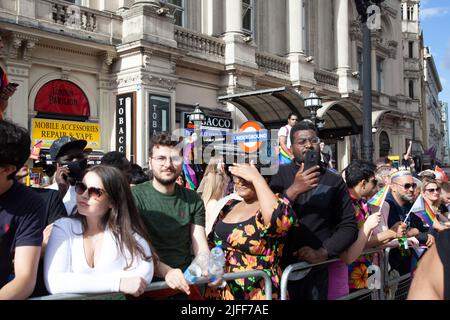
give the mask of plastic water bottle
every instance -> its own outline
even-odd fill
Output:
[[[199,280],[208,268],[208,255],[206,254],[203,254],[196,256],[192,262],[189,266],[184,272],[184,276],[187,281],[192,284]]]
[[[209,255],[208,270],[208,275],[211,282],[215,282],[218,278],[222,277],[224,273],[225,257],[224,253],[220,245],[218,245],[212,249]]]

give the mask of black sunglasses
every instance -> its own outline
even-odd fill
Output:
[[[394,183],[396,184],[403,187],[406,191],[407,190],[411,188],[415,189],[417,186],[417,184],[415,183],[409,184],[411,183],[407,183],[403,185],[402,184]]]
[[[96,199],[100,198],[105,192],[100,188],[94,187],[90,187],[88,188],[85,183],[78,181],[75,185],[75,192],[79,195],[81,195],[85,193],[87,189],[89,198],[93,197]]]
[[[438,192],[442,191],[441,190],[441,189],[439,186],[438,188],[434,188],[426,189],[424,190],[429,192],[431,193]]]

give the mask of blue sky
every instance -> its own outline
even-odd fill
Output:
[[[450,0],[421,0],[420,17],[421,27],[423,31],[425,47],[426,46],[430,47],[432,55],[433,54],[443,88],[443,90],[440,94],[440,100],[450,104],[450,92],[449,88],[450,80]]]

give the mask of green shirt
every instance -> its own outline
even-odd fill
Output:
[[[192,259],[192,243],[190,233],[191,224],[205,227],[205,210],[203,202],[196,192],[176,185],[174,195],[166,195],[157,191],[153,186],[152,182],[150,181],[138,185],[132,188],[132,192],[134,196],[136,205],[143,219],[153,244],[161,261],[173,268],[179,268],[184,271],[189,265]]]

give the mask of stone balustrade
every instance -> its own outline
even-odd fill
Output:
[[[73,37],[94,41],[107,44],[116,44],[121,42],[122,34],[122,17],[113,13],[104,11],[96,10],[81,6],[78,6],[65,1],[57,0],[11,0],[7,1],[0,1],[0,21],[13,23],[27,27],[34,27],[44,31],[55,32],[59,34],[67,34]]]
[[[219,57],[224,57],[225,53],[225,44],[223,40],[213,37],[202,34],[181,27],[175,26],[175,41],[177,42],[178,48],[187,50],[203,54],[207,57],[211,55]]]
[[[314,77],[317,82],[323,84],[327,84],[336,87],[338,86],[339,76],[335,73],[323,70],[317,69],[314,72]]]
[[[259,68],[264,70],[269,71],[285,74],[289,74],[290,72],[290,64],[289,60],[286,59],[278,56],[266,53],[265,53],[260,52],[256,53],[256,62]]]

